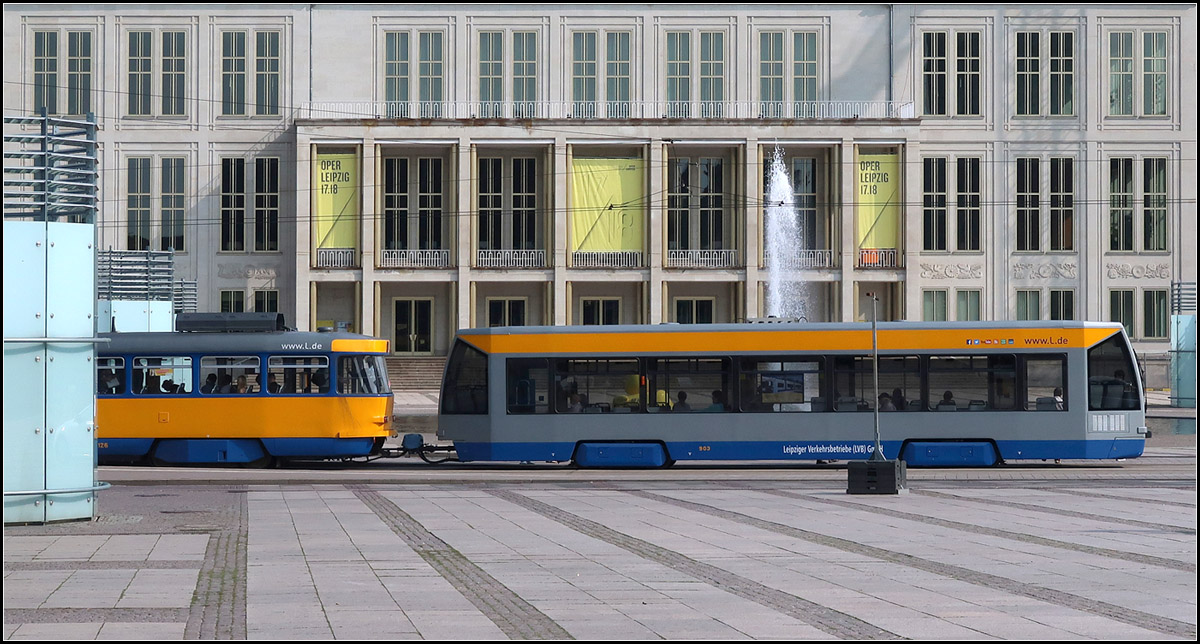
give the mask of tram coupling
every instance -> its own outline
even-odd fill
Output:
[[[447,462],[455,462],[459,459],[455,456],[450,456],[434,459],[430,455],[442,453],[451,453],[455,451],[454,445],[439,445],[425,444],[423,436],[417,433],[404,434],[399,448],[384,447],[376,458],[395,458],[415,456],[428,463],[435,464]]]

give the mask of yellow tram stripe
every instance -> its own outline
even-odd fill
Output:
[[[679,331],[547,333],[463,334],[459,337],[485,353],[546,355],[555,354],[678,353],[823,351],[870,351],[872,347],[871,330],[720,331]],[[1115,328],[1063,328],[1029,329],[996,328],[992,329],[899,329],[878,331],[879,350],[896,351],[1006,349],[1063,349],[1091,347],[1120,331]]]
[[[389,341],[381,339],[334,339],[331,344],[331,351],[336,352],[377,353],[387,353],[389,349]]]

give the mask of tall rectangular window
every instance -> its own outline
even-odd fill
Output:
[[[385,99],[387,103],[387,116],[394,118],[403,118],[409,116],[410,86],[410,34],[406,32],[386,32],[385,37],[384,86]]]
[[[537,96],[538,60],[537,49],[537,32],[514,32],[513,37],[513,85],[514,117],[519,118],[532,118],[536,116]]]
[[[444,75],[443,32],[419,32],[418,93],[419,113],[422,118],[435,118],[441,116],[442,110]]]
[[[408,250],[409,212],[409,159],[401,157],[386,157],[384,161],[383,216],[383,249],[388,250]]]
[[[699,234],[700,250],[716,250],[725,248],[724,239],[724,166],[722,158],[701,158],[700,162],[699,175],[699,211],[700,229]]]
[[[818,80],[817,76],[818,68],[818,35],[813,32],[795,32],[793,36],[793,100],[797,105],[796,116],[815,115],[815,106],[811,104],[818,100]]]
[[[1134,330],[1134,289],[1111,289],[1110,294],[1110,321],[1123,323],[1127,336],[1133,337]]]
[[[1109,115],[1114,116],[1126,116],[1133,115],[1134,74],[1134,60],[1133,39],[1135,35],[1131,32],[1110,32],[1108,41],[1109,69]]]
[[[147,157],[129,157],[127,161],[127,223],[128,237],[127,242],[128,250],[149,250],[151,246],[151,159]]]
[[[222,44],[221,57],[222,100],[222,115],[244,115],[246,99],[247,49],[247,33],[239,31],[224,31],[221,35]]]
[[[1112,158],[1109,163],[1110,177],[1110,240],[1109,249],[1113,251],[1132,251],[1134,247],[1134,211],[1133,204],[1134,197],[1133,158]]]
[[[923,321],[946,321],[947,317],[947,292],[944,290],[925,290],[923,293]]]
[[[1056,116],[1069,116],[1074,115],[1074,59],[1075,55],[1074,46],[1074,32],[1050,32],[1049,80],[1050,90],[1050,114]]]
[[[1016,64],[1016,114],[1023,116],[1038,115],[1040,111],[1040,92],[1039,88],[1040,76],[1040,32],[1017,32],[1016,37],[1017,41]]]
[[[1017,320],[1040,320],[1040,290],[1019,290],[1016,292],[1017,298]]]
[[[220,251],[244,251],[246,192],[245,158],[221,158],[221,244]]]
[[[280,114],[279,105],[281,64],[280,43],[280,33],[275,31],[262,31],[256,33],[256,115],[276,115]]]
[[[923,94],[923,113],[927,115],[946,115],[946,95],[947,71],[946,32],[923,32],[922,37],[922,72]]]
[[[481,103],[481,116],[485,118],[502,116],[503,90],[503,32],[480,32],[479,37],[479,96]]]
[[[1069,289],[1052,289],[1050,292],[1050,320],[1075,320],[1074,307],[1074,291]]]
[[[49,115],[58,115],[58,94],[59,90],[58,73],[58,33],[53,31],[38,31],[33,33],[34,39],[33,77],[34,81],[34,102],[33,107],[35,112],[45,109]]]
[[[1073,158],[1050,158],[1050,251],[1073,251],[1074,197]]]
[[[792,159],[792,181],[794,204],[799,223],[805,249],[816,249],[821,248],[819,244],[817,186],[817,159],[809,157],[797,157]]]
[[[68,37],[67,81],[68,101],[68,114],[75,115],[86,115],[92,111],[92,75],[93,57],[92,44],[93,34],[89,31],[72,31],[67,33]]]
[[[778,118],[783,116],[784,87],[784,45],[782,32],[761,32],[760,37],[760,85],[761,115],[770,118]]]
[[[976,157],[957,158],[957,208],[956,212],[957,226],[957,249],[961,251],[979,251],[981,247],[981,159]]]
[[[1167,185],[1166,158],[1152,157],[1143,159],[1143,201],[1144,235],[1143,246],[1146,251],[1167,251]]]
[[[958,32],[956,36],[956,94],[957,114],[963,116],[972,115],[976,116],[980,114],[981,69],[982,62],[980,46],[981,33],[977,32]]]
[[[279,292],[276,290],[259,290],[254,292],[254,312],[262,312],[275,313],[279,312],[278,300]]]
[[[502,158],[479,158],[478,218],[478,246],[480,250],[497,250],[502,248],[502,205],[503,195]]]
[[[630,32],[613,32],[606,34],[606,95],[608,118],[626,118],[630,117],[631,51]]]
[[[947,207],[946,186],[946,158],[927,158],[923,160],[924,176],[923,249],[929,251],[946,251],[946,211]]]
[[[181,157],[167,157],[162,159],[161,196],[161,224],[162,228],[160,244],[160,250],[172,250],[179,252],[186,251],[185,240],[185,159]]]
[[[961,321],[979,321],[981,318],[981,291],[977,290],[963,289],[957,290],[957,301],[956,320]]]
[[[255,250],[261,252],[279,251],[279,213],[280,209],[279,168],[279,159],[274,157],[261,157],[255,160]]]
[[[1036,251],[1040,249],[1040,227],[1039,223],[1040,193],[1039,162],[1038,158],[1017,158],[1017,192],[1016,196],[1017,214],[1017,251]]]
[[[1167,34],[1163,32],[1145,32],[1143,36],[1143,85],[1142,89],[1143,97],[1143,115],[1165,115],[1167,104]]]
[[[673,118],[686,118],[690,116],[691,87],[691,32],[667,32],[666,83],[667,116]]]
[[[421,250],[442,250],[443,204],[443,163],[441,158],[433,157],[423,157],[418,159],[418,238]]]
[[[669,160],[668,193],[668,250],[686,250],[690,249],[689,203],[690,199],[690,159],[686,157],[677,157]]]
[[[590,118],[596,116],[597,84],[597,33],[578,31],[572,33],[572,115],[577,118]]]
[[[537,228],[536,205],[536,158],[513,158],[512,166],[512,248],[520,250],[535,249]]]
[[[722,116],[725,97],[725,46],[724,32],[700,32],[700,109],[702,118],[717,118]]]
[[[1169,334],[1169,315],[1167,290],[1161,289],[1148,289],[1143,292],[1144,298],[1144,338],[1167,338]]]
[[[167,31],[162,33],[162,52],[161,75],[162,79],[161,98],[161,106],[162,114],[166,116],[183,116],[186,112],[185,102],[186,92],[186,31]]]
[[[128,83],[127,106],[128,114],[140,116],[151,114],[152,95],[153,59],[152,31],[133,31],[128,33]]]

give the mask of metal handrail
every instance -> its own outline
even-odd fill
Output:
[[[111,483],[105,482],[96,482],[93,486],[84,488],[72,488],[53,490],[19,491],[5,491],[2,496],[24,496],[77,493],[92,492],[111,488]]]

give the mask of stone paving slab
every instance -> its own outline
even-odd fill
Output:
[[[1073,480],[1054,468],[1013,471],[1008,479],[947,470],[919,480],[908,495],[851,496],[823,470],[786,480],[749,474],[652,481],[615,476],[516,480],[509,474],[493,482],[281,482],[173,485],[154,494],[134,483],[104,492],[99,508],[130,520],[4,528],[4,638],[15,640],[102,639],[568,639],[1154,639],[1196,639],[1195,448],[1171,454],[1192,464],[1189,478],[1117,476]]]

